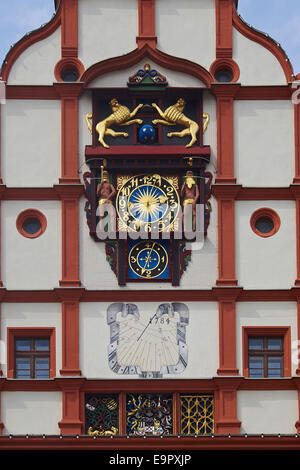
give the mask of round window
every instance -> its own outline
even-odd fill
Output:
[[[214,76],[217,81],[223,83],[227,82],[231,82],[233,79],[233,74],[231,70],[227,69],[224,68],[216,71]]]
[[[47,224],[46,217],[39,211],[35,209],[27,209],[19,214],[16,221],[16,225],[17,229],[21,235],[27,238],[36,238],[40,236],[46,230]]]
[[[280,226],[280,219],[278,215],[274,210],[267,208],[261,208],[254,212],[251,217],[250,222],[251,227],[254,232],[259,236],[264,237],[269,237],[275,234],[279,230]]]
[[[61,72],[61,77],[64,82],[75,82],[78,80],[79,76],[79,75],[78,71],[74,68],[67,68]]]

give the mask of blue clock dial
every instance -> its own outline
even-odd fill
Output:
[[[157,278],[168,278],[169,274],[168,269],[169,263],[167,250],[162,242],[149,240],[133,243],[128,256],[129,266],[129,277],[134,278],[150,279]]]
[[[175,177],[163,177],[157,174],[144,174],[130,177],[126,179],[123,177],[124,182],[118,191],[116,205],[120,223],[119,224],[122,230],[127,230],[138,231],[143,230],[149,232],[160,232],[174,230],[174,226],[180,207],[180,202],[178,192],[178,179]]]

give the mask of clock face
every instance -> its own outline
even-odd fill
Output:
[[[126,304],[116,303],[110,305],[107,312],[107,320],[111,328],[111,342],[109,346],[109,366],[117,374],[137,374],[141,377],[156,378],[160,377],[164,374],[174,374],[182,372],[187,365],[188,353],[187,345],[185,341],[185,329],[188,323],[188,309],[186,305],[181,303],[161,304],[154,314],[139,311],[135,304]]]
[[[129,270],[129,278],[142,279],[168,278],[169,276],[168,263],[169,265],[168,254],[162,243],[152,240],[147,240],[134,243],[129,252],[128,258]]]
[[[180,205],[178,191],[178,181],[177,177],[163,177],[157,174],[142,174],[142,175],[118,177],[118,191],[116,203],[117,210],[120,221],[120,229],[127,230],[138,231],[142,229],[149,232],[162,232],[168,230],[174,230],[174,222],[177,217]]]

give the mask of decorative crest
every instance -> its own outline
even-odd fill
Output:
[[[156,86],[165,87],[168,85],[166,77],[164,76],[156,70],[151,68],[150,64],[146,63],[144,66],[144,69],[140,69],[133,75],[129,77],[127,85],[130,87],[145,87],[152,86],[150,87]]]

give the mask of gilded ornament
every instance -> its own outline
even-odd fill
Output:
[[[132,119],[143,105],[144,104],[139,104],[132,112],[125,106],[120,104],[116,98],[114,98],[109,102],[113,112],[108,117],[96,124],[96,130],[99,135],[99,141],[102,146],[106,148],[110,147],[105,143],[104,138],[105,135],[109,135],[113,137],[121,136],[128,137],[128,133],[124,132],[117,132],[110,128],[114,125],[125,126],[137,123],[138,124],[142,124],[143,121],[140,119]],[[92,133],[92,126],[90,121],[92,118],[92,114],[90,113],[86,115],[86,121],[89,129]]]
[[[190,141],[186,146],[187,148],[192,146],[197,140],[196,136],[199,129],[199,125],[197,123],[186,116],[183,113],[186,103],[183,98],[179,98],[177,102],[173,105],[169,107],[163,112],[156,103],[152,103],[152,106],[157,110],[159,114],[162,119],[156,119],[151,122],[154,124],[162,124],[170,126],[175,125],[182,125],[186,128],[179,132],[173,132],[167,133],[168,137],[176,136],[181,138],[188,135],[192,137]],[[203,117],[205,121],[203,128],[204,133],[206,129],[209,121],[209,115],[205,113]]]

